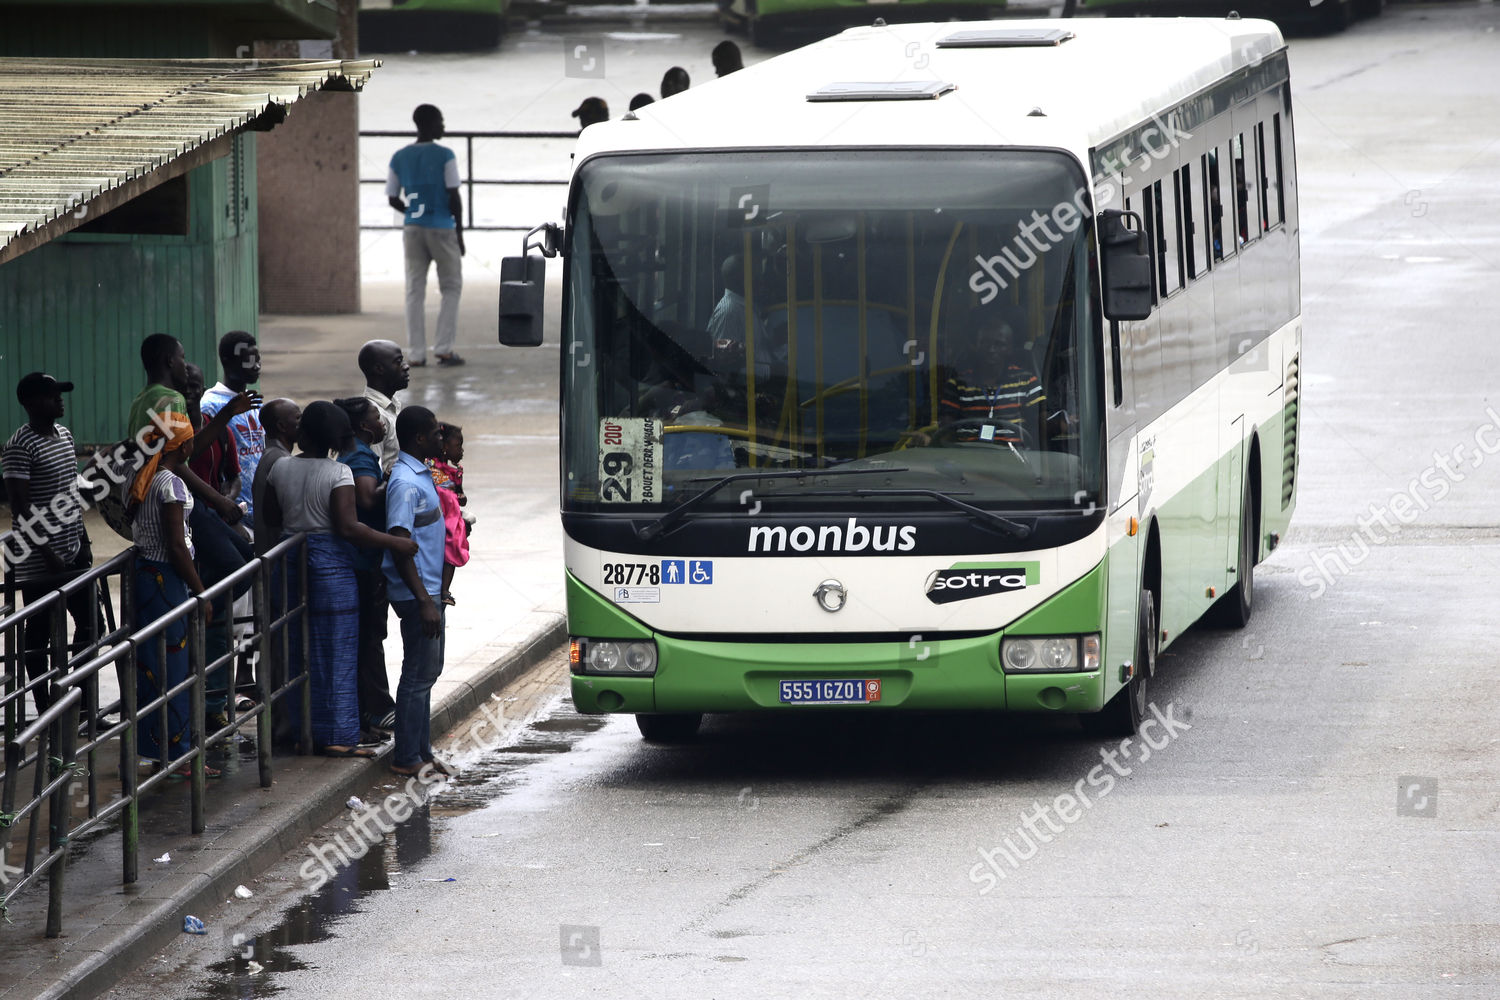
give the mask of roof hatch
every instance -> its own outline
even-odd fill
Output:
[[[1075,37],[1073,32],[1059,28],[1039,29],[1003,28],[960,31],[942,38],[936,43],[938,48],[992,48],[1057,46]]]
[[[911,80],[907,81],[864,82],[846,82],[830,83],[806,95],[809,102],[847,102],[870,101],[933,100],[956,88],[955,84],[937,80]]]

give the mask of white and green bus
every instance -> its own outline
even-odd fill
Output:
[[[1285,532],[1295,501],[1300,323],[1297,194],[1286,46],[1267,21],[1184,19],[879,26],[845,32],[582,133],[563,225],[540,226],[502,269],[500,341],[540,344],[545,258],[562,254],[561,488],[574,705],[584,713],[634,713],[648,740],[689,739],[706,713],[838,707],[850,711],[965,709],[1073,713],[1097,733],[1132,733],[1142,720],[1157,652],[1206,615],[1238,627],[1251,616],[1254,567]]]
[[[860,0],[718,0],[720,19],[730,28],[742,30],[752,44],[765,44],[784,32],[835,29],[869,21],[877,14],[887,21],[934,21],[946,19],[979,19],[998,16],[1006,5],[1006,0]]]

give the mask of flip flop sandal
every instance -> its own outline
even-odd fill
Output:
[[[352,747],[346,746],[326,746],[319,751],[320,755],[333,758],[359,758],[368,759],[376,756],[373,750],[356,746]]]

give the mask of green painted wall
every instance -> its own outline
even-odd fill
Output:
[[[108,443],[122,438],[128,404],[142,384],[138,345],[148,333],[167,332],[182,340],[190,358],[216,377],[216,339],[231,328],[256,331],[259,307],[255,148],[253,132],[237,137],[233,153],[189,173],[189,223],[187,236],[70,234],[0,266],[0,435],[6,437],[25,419],[12,390],[23,373],[40,369],[77,383],[65,420],[80,445]],[[155,58],[234,57],[259,38],[332,38],[339,27],[336,0],[0,0],[0,56]]]
[[[108,443],[121,438],[130,401],[143,384],[138,345],[146,335],[162,331],[183,340],[189,359],[203,367],[211,381],[217,374],[217,338],[230,329],[257,330],[258,299],[254,188],[254,136],[239,137],[235,153],[189,172],[189,236],[132,236],[69,234],[0,266],[0,434],[6,436],[26,418],[13,394],[15,381],[27,371],[42,370],[76,383],[64,421],[80,445]]]

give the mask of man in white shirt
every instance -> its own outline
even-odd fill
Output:
[[[402,349],[391,340],[372,340],[362,346],[358,355],[358,364],[367,381],[363,395],[371,401],[379,411],[385,423],[385,436],[383,441],[371,444],[380,460],[382,472],[388,475],[400,450],[396,432],[396,420],[402,405],[393,397],[409,385],[409,364],[404,360]]]

